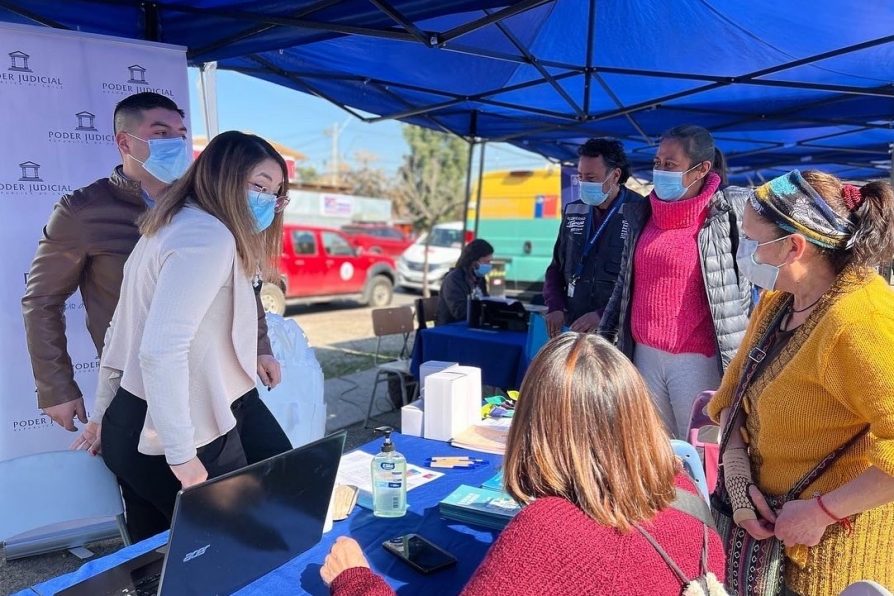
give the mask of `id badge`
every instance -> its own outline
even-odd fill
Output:
[[[572,298],[574,297],[575,289],[575,285],[576,285],[574,281],[570,281],[572,282],[568,283],[567,290],[567,296],[568,298]]]

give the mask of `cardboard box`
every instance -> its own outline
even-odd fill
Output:
[[[442,361],[431,360],[425,362],[420,365],[419,376],[418,380],[420,389],[420,396],[424,396],[425,381],[428,376],[454,366],[458,366],[458,363]]]
[[[423,426],[425,439],[448,441],[452,438],[480,420],[481,399],[480,370],[470,367],[455,367],[428,376],[425,383],[424,420]]]
[[[421,400],[418,399],[401,408],[401,434],[418,437],[423,437],[424,414]]]

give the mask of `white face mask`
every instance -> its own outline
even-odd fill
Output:
[[[741,273],[754,285],[767,290],[774,290],[781,266],[762,263],[758,263],[755,259],[756,250],[761,246],[780,241],[791,236],[787,235],[780,238],[762,243],[759,243],[755,240],[744,238],[740,239],[736,257],[736,262]]]

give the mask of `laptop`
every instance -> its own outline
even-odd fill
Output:
[[[168,544],[99,574],[58,593],[62,596],[135,595],[146,596],[224,595],[234,592],[306,551],[320,541],[331,496],[345,441],[345,431],[180,491],[177,497]]]

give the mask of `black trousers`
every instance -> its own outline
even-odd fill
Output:
[[[104,415],[101,428],[102,453],[106,464],[118,478],[125,504],[127,528],[134,542],[150,537],[170,527],[176,496],[181,486],[163,456],[150,456],[138,452],[137,447],[146,416],[147,402],[120,388]],[[206,468],[210,479],[291,449],[289,440],[254,388],[233,402],[231,408],[237,423],[234,429],[197,450],[197,456]]]

